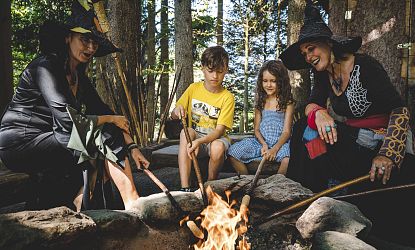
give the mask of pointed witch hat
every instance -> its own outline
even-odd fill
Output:
[[[40,50],[46,54],[55,52],[63,49],[62,42],[64,41],[64,37],[70,32],[74,32],[81,33],[92,39],[98,43],[98,48],[94,55],[95,57],[99,57],[116,52],[122,52],[122,49],[117,47],[108,39],[106,37],[102,31],[101,27],[91,5],[93,3],[89,0],[74,0],[71,9],[71,13],[65,24],[61,24],[53,21],[48,21],[40,28]]]
[[[313,5],[311,1],[307,1],[304,14],[304,24],[300,30],[298,41],[291,45],[281,53],[280,58],[289,70],[295,70],[311,68],[312,66],[306,62],[304,57],[301,53],[300,49],[300,45],[306,42],[327,40],[332,42],[334,47],[345,53],[355,53],[360,47],[362,43],[362,37],[343,37],[334,35],[328,26],[322,19],[318,8]]]

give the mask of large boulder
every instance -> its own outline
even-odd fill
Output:
[[[61,248],[84,249],[91,249],[95,247],[96,242],[95,238],[96,224],[91,218],[81,213],[77,213],[66,207],[58,207],[49,210],[33,211],[25,211],[16,213],[4,214],[0,215],[0,249],[57,249]]]
[[[143,222],[148,225],[155,228],[164,229],[172,226],[176,227],[181,219],[183,219],[176,209],[173,207],[171,202],[163,192],[145,197],[141,197],[134,203],[133,208],[129,211],[136,213]],[[193,212],[200,212],[203,208],[203,203],[200,192],[201,191],[191,192],[172,191],[171,194],[179,205],[182,210],[187,214]]]
[[[333,231],[328,231],[322,232],[316,234],[313,241],[312,248],[310,249],[323,250],[375,250],[376,248],[353,236],[349,234]]]
[[[372,225],[371,221],[364,216],[356,206],[347,202],[335,200],[335,199],[327,197],[321,197],[310,205],[308,208],[297,221],[296,226],[299,231],[304,238],[312,238],[316,232],[335,231],[345,233],[361,238],[365,238],[370,232]]]

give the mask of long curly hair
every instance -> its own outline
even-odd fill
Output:
[[[255,108],[261,111],[264,109],[265,102],[267,97],[267,93],[265,91],[263,87],[263,75],[266,70],[271,74],[276,77],[277,83],[277,91],[276,96],[278,105],[276,109],[284,111],[288,105],[294,103],[293,97],[291,92],[291,88],[289,80],[288,70],[287,69],[280,60],[269,60],[264,63],[260,69],[257,80],[256,93],[256,103]]]

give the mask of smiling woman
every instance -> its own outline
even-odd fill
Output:
[[[102,56],[119,51],[102,33],[92,9],[86,10],[78,1],[74,1],[71,15],[65,25],[49,22],[43,25],[40,32],[40,42],[41,54],[28,65],[22,74],[14,96],[1,120],[0,133],[0,158],[9,169],[30,174],[35,180],[39,176],[43,176],[39,184],[39,191],[36,195],[34,208],[44,208],[65,205],[80,211],[82,205],[86,208],[95,208],[90,206],[90,187],[94,187],[96,176],[99,172],[103,182],[111,178],[119,189],[125,208],[130,208],[138,196],[132,177],[131,170],[127,154],[130,153],[138,168],[148,167],[149,163],[141,153],[129,134],[129,121],[123,116],[115,115],[107,105],[102,102],[86,74],[87,63],[95,56]],[[103,162],[97,159],[105,159]],[[82,188],[82,178],[84,183]]]

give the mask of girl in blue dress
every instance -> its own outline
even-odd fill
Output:
[[[257,82],[257,87],[254,123],[254,129],[255,137],[250,138],[246,138],[230,146],[228,153],[230,160],[235,170],[240,174],[248,174],[248,170],[245,164],[255,160],[260,160],[264,157],[269,161],[281,162],[278,170],[278,174],[286,175],[289,159],[289,139],[291,135],[291,131],[294,107],[289,80],[288,71],[281,61],[271,60],[264,63],[259,72]]]

